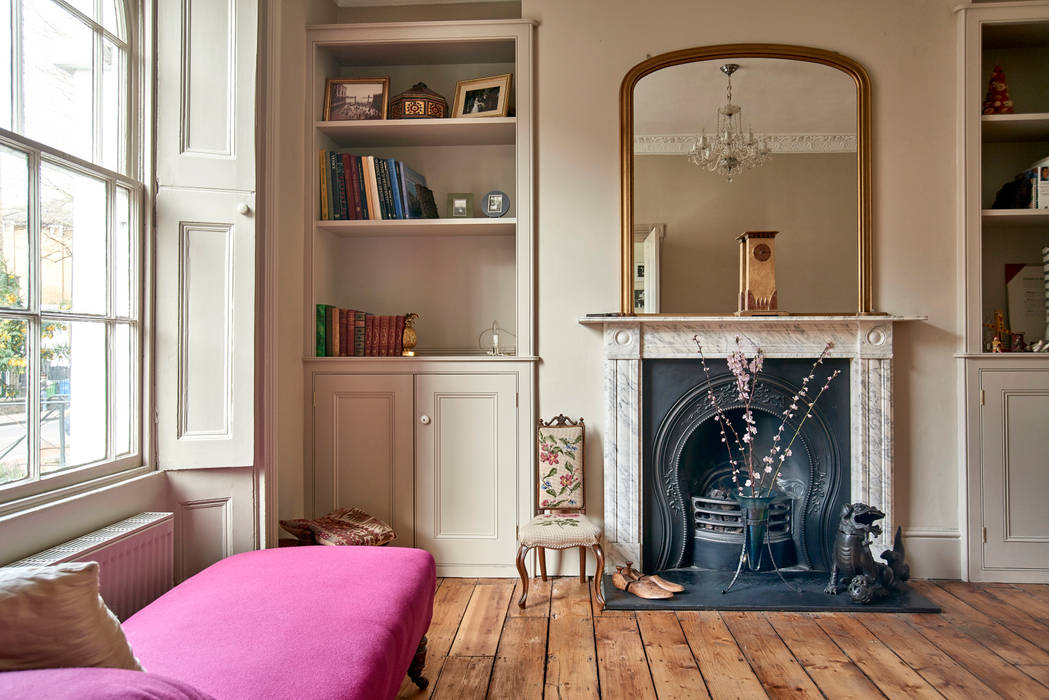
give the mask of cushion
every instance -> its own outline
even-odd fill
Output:
[[[0,670],[5,671],[61,667],[108,667],[142,671],[141,667],[133,655],[118,620],[99,597],[99,565],[95,562],[67,563],[50,566],[0,568]]]
[[[113,668],[59,668],[55,669],[19,671],[0,673],[0,698],[7,700],[130,700],[215,700],[211,696],[182,681],[154,674]]]
[[[298,537],[321,545],[329,545],[380,546],[396,539],[396,534],[388,524],[357,508],[339,509],[315,520],[299,519],[281,521],[282,527]],[[300,534],[304,530],[310,534]]]
[[[538,515],[519,529],[519,543],[525,546],[558,549],[580,546],[591,546],[599,543],[600,530],[596,524],[584,515],[576,513],[550,513]]]
[[[150,671],[181,679],[222,700],[282,698],[301,700],[340,698],[344,700],[394,698],[431,619],[435,584],[435,567],[433,557],[423,550],[394,547],[356,547],[302,546],[247,552],[223,559],[175,587],[125,621],[124,628],[139,658]]]
[[[568,426],[564,427],[542,427],[538,430],[539,464],[539,488],[538,501],[540,509],[567,508],[575,508],[582,509],[584,505],[582,460],[583,428],[579,426]]]

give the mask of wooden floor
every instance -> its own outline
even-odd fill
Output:
[[[942,607],[943,615],[820,613],[649,612],[597,611],[589,587],[571,577],[546,582],[534,578],[525,611],[516,606],[520,581],[508,579],[445,579],[438,581],[425,675],[432,682],[424,693],[406,680],[399,697],[469,699],[475,698],[822,698],[1049,698],[1049,586],[911,582],[922,593]]]

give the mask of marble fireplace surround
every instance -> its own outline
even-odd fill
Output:
[[[865,502],[885,512],[882,538],[871,549],[877,555],[890,545],[896,525],[893,508],[892,375],[893,327],[896,322],[925,319],[921,317],[871,315],[867,316],[692,317],[658,316],[602,316],[581,318],[580,324],[603,327],[604,382],[607,410],[604,444],[604,531],[607,572],[623,560],[641,562],[641,468],[640,419],[642,403],[641,362],[645,359],[699,359],[693,337],[700,337],[707,359],[728,357],[738,335],[746,348],[761,347],[769,358],[816,358],[829,340],[833,345],[831,356],[850,360],[851,502]]]

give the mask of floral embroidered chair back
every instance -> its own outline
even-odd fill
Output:
[[[547,423],[540,419],[537,433],[539,457],[538,468],[538,494],[537,503],[540,510],[561,510],[582,511],[584,507],[583,453],[585,432],[584,420],[573,421],[562,414]]]

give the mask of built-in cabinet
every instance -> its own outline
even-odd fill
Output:
[[[533,339],[534,319],[532,89],[532,22],[517,20],[316,26],[307,28],[306,184],[306,301],[302,322],[308,404],[306,408],[306,507],[316,517],[339,507],[357,506],[393,524],[399,545],[420,547],[434,554],[440,575],[513,576],[517,525],[531,517],[533,505],[535,361]],[[434,195],[440,218],[397,220],[321,220],[318,155],[323,150],[396,159],[424,176]],[[447,99],[451,113],[458,80],[512,74],[507,117],[339,121],[323,120],[326,79],[388,77],[391,97],[421,82]],[[321,303],[383,315],[418,313],[416,357],[316,357],[315,308]],[[511,205],[505,217],[487,218],[480,209],[485,193],[495,190],[509,194]],[[449,193],[472,193],[475,208],[466,218],[451,218],[445,204]],[[499,355],[488,354],[491,335],[479,336],[494,323],[500,328]]]
[[[960,53],[959,127],[960,213],[959,299],[963,333],[959,356],[964,464],[962,504],[969,577],[973,580],[1049,581],[1049,519],[1044,518],[1044,504],[1049,501],[1049,471],[1046,467],[1045,437],[1049,432],[1049,354],[991,352],[992,331],[987,328],[997,309],[1005,312],[1007,325],[1012,326],[1006,287],[1006,267],[1019,264],[1041,265],[1041,249],[1049,244],[1049,208],[993,208],[996,196],[1002,186],[1049,154],[1049,2],[1011,3],[968,5],[959,11]],[[1016,113],[982,115],[982,104],[994,66],[1002,66]]]

